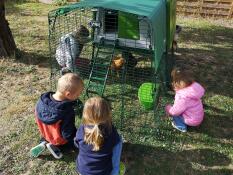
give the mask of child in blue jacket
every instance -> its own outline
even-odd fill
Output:
[[[79,174],[84,175],[119,175],[120,167],[120,160],[122,145],[122,140],[116,129],[112,124],[111,110],[109,104],[103,98],[97,97],[92,97],[85,102],[83,113],[83,119],[82,123],[77,132],[75,139],[75,144],[79,149],[79,153],[76,160],[76,169]]]
[[[80,95],[83,89],[84,84],[80,77],[76,74],[72,73],[67,73],[61,77],[58,81],[57,88],[57,92],[47,92],[41,95],[40,99],[38,101],[36,106],[35,113],[36,117],[35,117],[40,133],[44,140],[42,143],[31,149],[31,156],[36,157],[42,153],[46,146],[55,158],[61,158],[62,155],[57,147],[72,147],[76,131],[75,122],[75,115],[74,106],[76,105],[77,101],[76,101]]]

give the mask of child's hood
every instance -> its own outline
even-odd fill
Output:
[[[48,124],[52,124],[60,120],[61,120],[68,115],[70,115],[66,112],[73,111],[73,107],[75,104],[75,102],[67,101],[57,101],[52,98],[53,92],[48,92],[43,94],[42,94],[37,104],[38,118],[44,123]]]
[[[204,89],[199,83],[195,82],[193,83],[189,86],[185,88],[181,89],[176,92],[179,96],[185,97],[187,98],[198,99],[202,98],[202,95],[203,97],[205,91]]]

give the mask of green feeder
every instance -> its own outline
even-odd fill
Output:
[[[153,83],[143,83],[140,87],[138,92],[138,96],[140,103],[145,109],[149,110],[153,108],[154,104],[154,94],[155,84]]]

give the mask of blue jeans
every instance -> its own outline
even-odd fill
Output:
[[[181,116],[173,116],[172,119],[173,117],[173,121],[174,125],[178,128],[177,129],[185,131],[187,131],[187,126],[184,121],[184,118]]]
[[[112,164],[113,168],[111,174],[112,175],[119,175],[120,169],[120,160],[122,148],[122,139],[120,136],[120,140],[118,144],[114,146],[113,150],[112,159]]]

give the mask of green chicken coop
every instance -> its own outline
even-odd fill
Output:
[[[49,23],[49,39],[51,67],[51,81],[52,89],[55,90],[57,80],[62,74],[62,70],[67,64],[61,64],[63,58],[69,60],[69,71],[78,73],[83,79],[85,83],[85,89],[81,99],[83,100],[96,95],[106,98],[111,104],[115,124],[122,129],[128,129],[132,131],[137,127],[142,127],[146,126],[152,128],[156,126],[156,112],[162,92],[166,89],[166,85],[169,81],[170,73],[173,63],[173,59],[170,55],[176,27],[176,0],[91,0],[86,0],[50,11],[48,17]],[[67,58],[66,54],[70,55]]]

